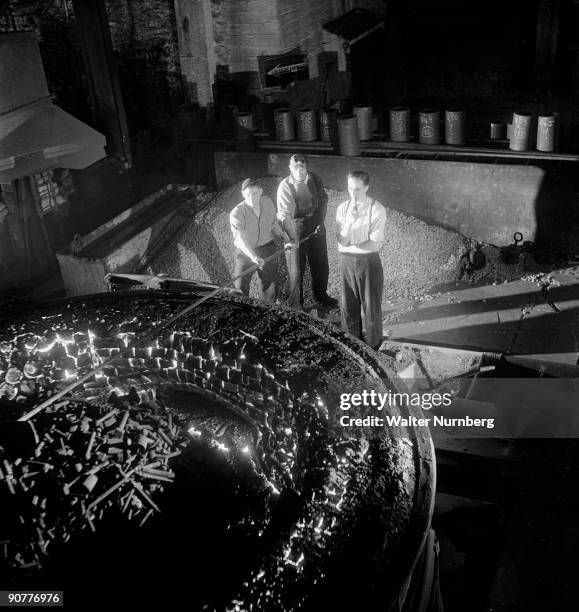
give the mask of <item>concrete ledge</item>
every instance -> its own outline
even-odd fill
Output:
[[[514,231],[522,232],[525,240],[562,243],[571,237],[573,216],[577,215],[577,175],[575,166],[567,168],[556,162],[539,162],[526,165],[502,163],[480,163],[428,160],[357,157],[352,158],[327,155],[308,155],[311,169],[320,175],[328,188],[345,190],[347,172],[352,169],[366,170],[371,176],[371,193],[384,204],[392,208],[464,234],[472,238],[496,245],[512,244]],[[214,155],[217,180],[220,189],[248,176],[283,176],[287,174],[290,153],[255,153],[219,152]]]

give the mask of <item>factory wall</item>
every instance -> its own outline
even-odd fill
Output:
[[[311,79],[318,76],[317,55],[323,51],[322,25],[337,16],[336,9],[332,2],[321,0],[310,1],[306,0],[287,0],[278,2],[279,18],[283,51],[288,51],[298,48],[307,53]]]
[[[247,89],[254,91],[259,89],[257,56],[279,52],[280,44],[280,30],[277,15],[277,0],[175,0],[174,4],[181,68],[186,85],[187,101],[207,106],[214,102],[214,81],[238,81]]]
[[[509,117],[514,105],[524,105],[534,110],[558,110],[564,115],[576,107],[578,86],[577,36],[569,25],[576,14],[570,1],[543,3],[539,6],[561,5],[557,29],[561,39],[553,60],[538,58],[540,9],[535,1],[511,0],[507,3],[495,0],[476,5],[458,0],[293,0],[156,0],[145,3],[132,0],[106,0],[128,116],[134,125],[163,119],[169,108],[183,101],[210,107],[228,86],[238,98],[244,95],[263,97],[265,85],[259,72],[258,57],[299,49],[307,54],[311,81],[298,84],[298,105],[317,97],[306,89],[319,90],[320,55],[324,50],[322,24],[353,8],[364,8],[385,16],[385,31],[375,35],[384,39],[378,45],[360,44],[353,46],[353,68],[362,83],[374,80],[376,91],[363,92],[366,98],[388,105],[408,104],[455,103],[478,107],[475,113]],[[292,86],[285,91],[273,91],[281,99],[293,97]],[[564,97],[554,94],[555,89],[566,89]],[[339,88],[349,98],[348,86]]]
[[[410,68],[412,72],[412,94],[426,95],[434,98],[462,96],[490,99],[530,83],[529,78],[533,72],[535,47],[536,7],[534,2],[514,0],[506,3],[493,0],[483,4],[468,5],[460,0],[448,0],[444,2],[429,2],[418,0],[412,12],[406,14],[406,30],[412,36],[413,46],[410,50]]]
[[[378,81],[385,71],[397,76],[395,82],[400,86],[388,87],[384,96],[388,105],[432,106],[459,105],[467,108],[470,118],[479,124],[475,129],[476,136],[488,137],[480,127],[492,119],[511,120],[513,111],[518,107],[538,112],[558,111],[565,131],[572,140],[577,140],[576,109],[579,102],[579,74],[577,20],[579,9],[571,0],[508,0],[490,0],[484,3],[467,3],[460,0],[414,0],[410,2],[392,0],[389,5],[385,31],[388,50],[375,70],[363,59],[353,58],[353,71],[368,71],[368,77]],[[397,38],[395,45],[389,43]]]
[[[276,53],[280,50],[280,42],[281,30],[277,12],[278,2],[265,2],[261,0],[245,0],[241,2],[231,2],[230,13],[230,41],[228,46],[230,50],[230,72],[236,72],[257,71],[257,58],[261,55]],[[217,4],[215,0],[211,4]]]
[[[170,125],[175,111],[183,102],[183,88],[175,12],[171,2],[164,0],[149,0],[145,2],[136,2],[132,0],[105,0],[106,7],[121,89],[131,133],[157,126],[162,128]]]
[[[212,98],[211,90],[212,72],[214,64],[211,24],[211,19],[209,13],[209,0],[192,1],[184,0],[175,0],[174,9],[179,51],[180,66],[183,78],[186,102],[207,106]]]
[[[240,86],[249,95],[260,95],[265,87],[259,72],[259,56],[279,54],[298,49],[307,54],[312,81],[318,76],[318,55],[324,51],[322,32],[322,24],[352,8],[362,7],[377,11],[385,3],[369,0],[174,0],[181,67],[186,84],[188,100],[206,106],[214,102],[214,83],[232,82]]]

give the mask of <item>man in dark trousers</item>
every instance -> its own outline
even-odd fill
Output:
[[[338,249],[340,253],[340,269],[342,290],[341,301],[342,328],[358,338],[363,340],[377,351],[382,342],[382,297],[384,282],[383,268],[379,254],[385,238],[386,212],[381,203],[367,195],[369,184],[369,174],[363,171],[355,171],[348,174],[348,190],[350,199],[340,204],[336,213]]]
[[[263,190],[259,180],[248,178],[243,181],[241,190],[244,200],[233,209],[230,214],[230,224],[236,248],[234,274],[235,278],[249,268],[257,264],[263,300],[269,303],[274,303],[277,295],[277,260],[264,261],[277,251],[273,239],[278,237],[284,241],[286,249],[293,249],[294,246],[279,225],[274,205],[270,198],[263,195]],[[235,281],[235,287],[248,296],[252,274],[248,274]]]
[[[293,154],[289,162],[290,175],[281,181],[277,193],[277,214],[283,229],[295,244],[316,230],[319,225],[321,229],[318,235],[305,242],[296,249],[286,252],[286,259],[289,281],[289,305],[298,310],[303,310],[303,284],[302,280],[307,258],[312,278],[312,288],[315,300],[314,307],[329,309],[338,307],[338,301],[328,295],[327,290],[329,271],[325,230],[324,224],[327,208],[327,197],[321,179],[315,174],[308,171],[306,158],[299,154]]]

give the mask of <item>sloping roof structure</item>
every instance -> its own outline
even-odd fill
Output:
[[[53,168],[60,167],[79,169],[85,168],[105,156],[106,137],[58,107],[51,102],[37,42],[33,33],[28,32],[0,33],[0,182],[7,182]]]
[[[0,116],[0,182],[7,182],[55,167],[82,169],[105,157],[106,138],[100,133],[48,101],[41,101],[4,115]]]

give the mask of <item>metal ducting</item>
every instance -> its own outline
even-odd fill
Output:
[[[0,34],[0,182],[7,182],[53,168],[62,167],[77,169],[85,168],[105,156],[106,137],[51,103],[49,92],[35,35],[30,32]]]

